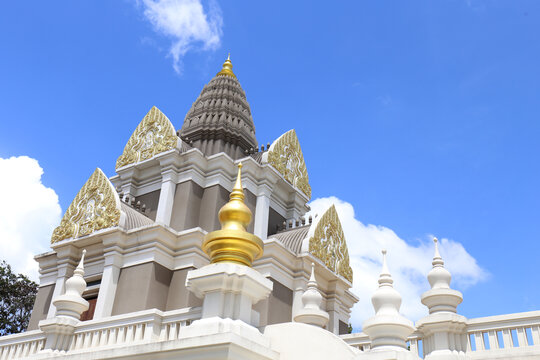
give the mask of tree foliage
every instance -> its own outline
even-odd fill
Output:
[[[4,261],[0,262],[0,336],[5,335],[22,332],[27,328],[37,291],[38,285],[23,274],[14,274],[9,264]]]

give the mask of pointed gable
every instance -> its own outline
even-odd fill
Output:
[[[353,273],[350,266],[348,250],[343,230],[335,207],[333,204],[310,228],[308,235],[308,251],[313,255],[320,259],[331,270],[347,279],[352,283],[353,277]]]
[[[51,243],[55,243],[68,238],[76,238],[90,234],[98,230],[118,226],[121,214],[120,205],[120,199],[113,186],[101,169],[97,168],[80,190],[66,211],[59,226],[55,229],[52,235]]]
[[[118,159],[116,165],[116,169],[121,167],[148,159],[158,154],[175,148],[179,142],[174,127],[170,121],[157,107],[153,106],[134,131],[124,149],[123,153]]]
[[[310,185],[306,166],[301,148],[295,130],[293,129],[282,135],[272,143],[268,152],[264,154],[263,162],[267,162],[279,171],[287,181],[299,189],[310,199],[312,192]]]

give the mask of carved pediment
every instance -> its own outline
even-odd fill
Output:
[[[302,151],[295,130],[293,129],[281,135],[276,141],[275,139],[268,152],[267,161],[281,173],[285,179],[299,189],[310,198],[312,193],[307,171]]]
[[[336,210],[333,204],[322,216],[318,222],[311,226],[315,226],[314,231],[309,231],[312,235],[309,239],[309,252],[324,262],[327,267],[336,273],[344,277],[352,283],[353,277],[352,270],[350,266],[348,250],[343,230]]]
[[[120,200],[113,186],[101,169],[97,168],[78,193],[64,215],[59,226],[54,230],[51,240],[51,244],[69,238],[76,238],[90,234],[98,230],[116,226],[119,224],[121,214],[120,209]]]
[[[151,158],[155,155],[174,148],[178,145],[178,139],[174,127],[170,121],[155,105],[146,115],[137,127],[126,145],[122,154],[118,159],[116,163],[116,169],[126,165],[136,163]]]

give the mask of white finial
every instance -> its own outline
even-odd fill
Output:
[[[302,297],[302,302],[304,306],[294,318],[295,321],[309,324],[321,327],[325,327],[328,322],[329,318],[328,312],[321,310],[320,306],[322,302],[322,296],[319,291],[315,276],[314,267],[314,262],[311,265],[311,273],[310,278],[307,284],[307,288]]]
[[[317,285],[315,277],[314,268],[314,264],[312,261],[311,266],[311,273],[310,278],[308,282],[308,289],[311,285],[311,287],[315,286],[316,287]]]
[[[444,266],[444,262],[439,252],[438,244],[438,240],[435,236],[433,239],[435,248],[434,256],[433,259],[432,264],[435,268],[435,266],[441,267]]]
[[[84,277],[84,258],[86,253],[86,249],[83,249],[81,258],[77,267],[74,272],[74,274],[75,274],[82,277],[83,275]]]
[[[388,251],[384,250],[382,252],[383,257],[381,273],[378,280],[379,286],[371,298],[373,306],[376,312],[374,316],[364,322],[363,327],[363,331],[368,334],[372,342],[372,349],[377,350],[381,350],[388,349],[404,351],[406,348],[406,338],[415,330],[412,322],[400,315],[399,311],[402,299],[400,294],[393,288],[393,281],[390,273],[388,269],[386,255]]]
[[[431,289],[422,294],[421,302],[429,308],[430,314],[440,312],[449,312],[456,313],[456,309],[463,299],[462,294],[458,291],[451,289],[450,285],[452,277],[449,271],[444,266],[444,262],[439,251],[437,238],[433,239],[435,245],[433,261],[432,262],[433,267],[429,272],[427,276]]]
[[[382,253],[383,257],[382,264],[382,269],[379,278],[378,282],[380,286],[387,285],[392,286],[393,282],[390,272],[387,265],[387,250],[383,248]]]
[[[89,303],[81,296],[86,288],[86,283],[84,279],[84,258],[87,251],[84,249],[79,263],[74,272],[73,276],[68,279],[65,284],[65,293],[54,300],[53,303],[57,310],[56,316],[67,316],[79,320],[81,313],[88,309]]]

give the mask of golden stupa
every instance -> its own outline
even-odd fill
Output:
[[[202,245],[203,251],[209,255],[212,263],[229,262],[250,266],[252,265],[253,260],[260,258],[263,253],[263,242],[259,237],[246,231],[246,227],[251,223],[252,215],[251,210],[244,204],[244,194],[241,181],[241,172],[242,164],[238,164],[238,173],[235,185],[231,193],[229,202],[222,207],[219,212],[219,220],[222,226],[221,230],[214,231],[206,235]]]
[[[232,70],[233,66],[231,61],[230,60],[230,52],[227,59],[224,63],[222,67],[222,70],[216,75],[225,75],[230,76],[234,78],[236,78],[236,77]]]

